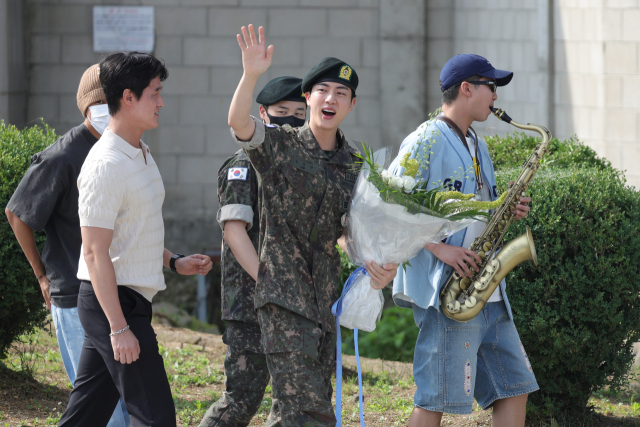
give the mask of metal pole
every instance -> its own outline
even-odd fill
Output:
[[[203,322],[208,322],[207,311],[207,305],[208,287],[206,282],[207,280],[207,276],[198,275],[197,280],[197,319]]]

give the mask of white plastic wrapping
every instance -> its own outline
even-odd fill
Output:
[[[374,330],[376,326],[376,322],[380,319],[384,302],[384,298],[381,290],[374,289],[371,285],[371,278],[364,272],[359,272],[352,283],[351,287],[342,300],[342,313],[340,316],[340,325],[352,329],[358,329],[363,331],[370,332]]]
[[[364,268],[367,261],[374,261],[379,265],[390,263],[402,264],[417,255],[429,241],[437,243],[474,223],[476,219],[466,219],[454,221],[422,213],[409,213],[404,206],[383,201],[374,185],[366,179],[370,172],[366,166],[360,173],[352,194],[352,198],[347,220],[346,240],[348,256],[354,264]],[[365,272],[356,270],[348,282],[353,281],[350,288],[342,298],[342,312],[339,317],[340,325],[352,329],[356,328],[368,332],[373,331],[381,316],[384,300],[381,290],[376,290],[371,287],[371,279]],[[388,166],[390,153],[390,149],[383,149],[374,154],[375,163]]]
[[[365,167],[360,173],[352,194],[352,198],[347,220],[347,230],[346,235],[347,253],[352,262],[359,266],[364,266],[367,261],[374,261],[379,265],[390,263],[402,264],[417,255],[420,250],[429,242],[439,242],[474,223],[476,219],[466,219],[454,221],[421,213],[414,214],[407,211],[405,207],[401,205],[384,202],[375,186],[367,180],[370,171]]]

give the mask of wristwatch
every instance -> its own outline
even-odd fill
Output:
[[[185,257],[185,255],[178,253],[177,253],[173,255],[170,260],[170,268],[172,272],[177,273],[176,266],[175,268],[175,263],[177,259]]]

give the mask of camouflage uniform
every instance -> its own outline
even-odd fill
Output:
[[[223,240],[221,263],[222,279],[222,319],[227,321],[227,327],[223,336],[223,342],[228,346],[224,364],[226,390],[223,396],[209,408],[200,424],[201,427],[226,426],[247,426],[259,408],[264,396],[264,391],[269,382],[269,374],[265,356],[262,350],[260,331],[254,305],[254,294],[255,282],[236,260],[227,243]],[[227,220],[242,220],[248,223],[248,235],[256,249],[258,245],[259,186],[257,177],[246,154],[241,150],[226,160],[218,172],[218,195],[220,208],[217,218],[222,227]],[[274,400],[267,425],[271,426],[280,425],[276,408],[278,403]]]
[[[340,268],[340,258],[335,246],[344,229],[340,220],[347,211],[357,174],[354,170],[355,152],[348,144],[341,131],[337,131],[338,149],[330,156],[321,149],[308,125],[294,129],[288,126],[265,125],[255,118],[256,128],[252,139],[246,142],[235,140],[245,148],[261,180],[260,244],[259,248],[260,262],[255,297],[255,302],[274,393],[278,401],[283,426],[319,426],[334,425],[336,421],[331,402],[331,374],[335,368],[335,320],[331,313],[331,305],[337,298],[337,287]]]

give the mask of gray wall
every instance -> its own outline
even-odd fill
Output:
[[[22,126],[25,120],[28,84],[26,71],[23,21],[24,16],[23,9],[23,2],[19,0],[0,0],[0,118],[11,124]]]
[[[92,5],[148,5],[156,7],[156,56],[164,59],[171,73],[164,90],[165,103],[159,128],[143,135],[158,162],[167,192],[164,209],[168,248],[178,251],[198,251],[220,245],[220,231],[214,219],[217,210],[216,173],[223,160],[236,150],[226,124],[229,102],[242,73],[241,58],[235,35],[243,24],[265,25],[268,43],[275,45],[273,65],[260,81],[258,90],[271,78],[287,74],[301,77],[324,56],[336,56],[351,64],[360,76],[357,105],[342,125],[348,139],[358,145],[361,141],[376,147],[391,145],[396,146],[440,104],[439,75],[443,63],[456,53],[476,53],[487,57],[494,66],[515,71],[514,82],[498,91],[498,103],[517,121],[546,124],[560,139],[575,134],[620,168],[626,169],[629,182],[640,187],[640,105],[637,94],[640,87],[640,35],[637,24],[640,13],[639,0],[486,0],[249,0],[0,0],[0,59],[0,91],[0,117],[21,126],[42,117],[61,134],[82,121],[74,99],[81,73],[102,56],[92,51]],[[475,128],[482,135],[503,134],[516,130],[492,117]]]
[[[161,112],[160,127],[143,135],[159,165],[166,189],[164,212],[167,234],[167,247],[175,251],[196,251],[219,246],[221,235],[214,216],[218,208],[216,192],[217,171],[224,159],[238,150],[230,138],[226,121],[231,98],[242,73],[241,56],[235,37],[241,26],[251,23],[265,26],[268,43],[275,46],[273,65],[258,83],[258,91],[269,79],[284,75],[302,76],[325,56],[339,57],[353,66],[360,78],[356,106],[341,127],[350,141],[359,146],[362,141],[373,146],[398,145],[402,137],[424,120],[424,89],[423,80],[425,11],[420,1],[400,0],[385,1],[371,0],[156,0],[99,2],[86,0],[29,0],[27,5],[29,75],[28,121],[42,116],[61,134],[83,120],[74,101],[81,73],[90,65],[97,62],[102,54],[92,52],[92,6],[100,4],[117,5],[155,5],[156,27],[156,56],[165,59],[170,75],[163,92],[165,107]]]

